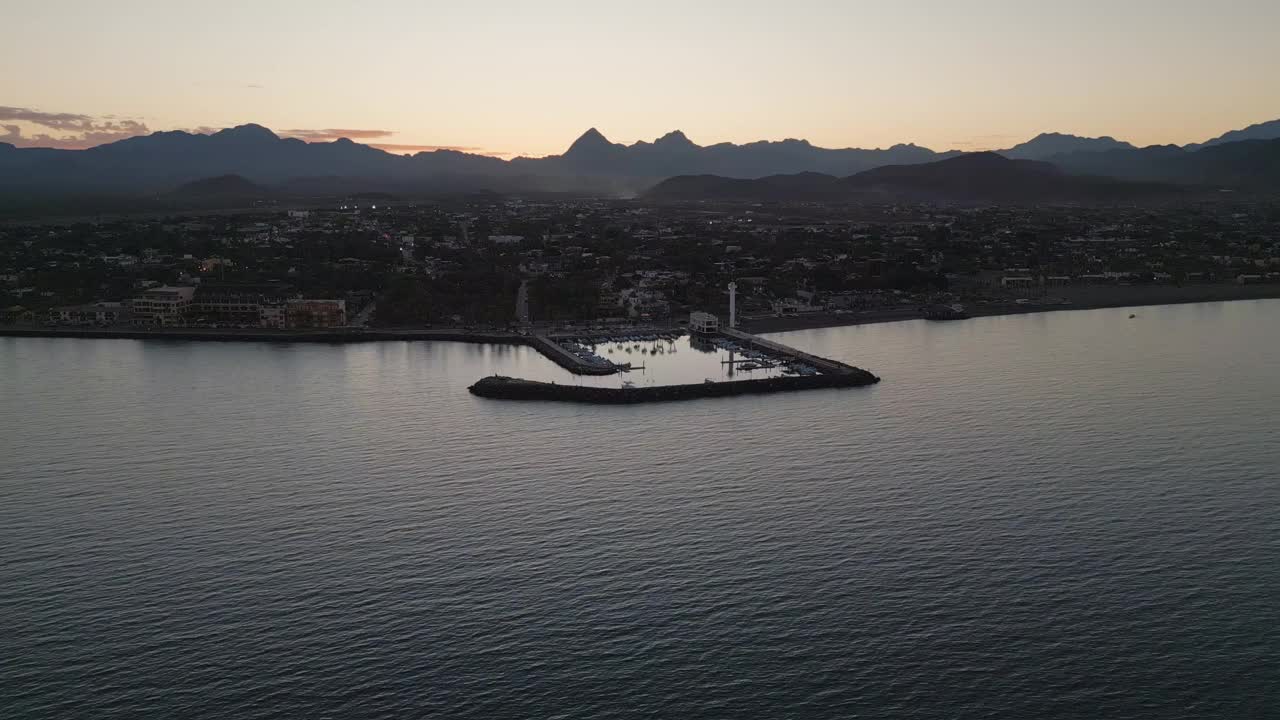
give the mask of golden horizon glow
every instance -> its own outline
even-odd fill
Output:
[[[203,131],[253,122],[282,135],[322,141],[345,129],[353,140],[397,152],[443,148],[508,157],[559,154],[589,126],[625,145],[680,129],[697,144],[802,138],[822,147],[883,147],[910,142],[940,151],[1008,148],[1044,132],[1113,137],[1139,146],[1199,142],[1248,125],[1280,118],[1280,95],[1270,91],[1280,59],[1280,3],[1258,0],[1213,3],[1187,0],[1055,3],[1009,0],[869,2],[828,0],[624,3],[576,0],[474,4],[384,0],[359,4],[278,0],[216,8],[184,0],[119,0],[109,6],[84,0],[55,4],[25,3],[5,11],[9,37],[0,46],[0,64],[9,69],[0,82],[0,141],[82,147],[145,131],[188,129]]]

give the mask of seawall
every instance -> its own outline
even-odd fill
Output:
[[[754,380],[632,388],[606,388],[548,383],[498,376],[486,377],[470,387],[470,392],[481,397],[517,400],[561,401],[598,404],[625,404],[687,400],[701,398],[773,393],[813,389],[866,386],[878,383],[880,378],[861,368],[851,368],[850,372],[840,374],[769,378]]]
[[[762,348],[780,356],[809,364],[828,374],[844,374],[858,371],[858,368],[833,360],[821,357],[798,350],[789,346],[734,329],[728,328],[721,328],[720,333],[725,336],[758,348]]]
[[[529,343],[546,357],[570,372],[583,375],[609,375],[619,372],[619,368],[613,365],[605,366],[593,365],[572,354],[557,342],[549,337],[545,336],[532,336]]]

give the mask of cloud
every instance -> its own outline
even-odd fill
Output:
[[[385,139],[397,135],[396,131],[373,129],[328,128],[330,129],[294,129],[284,130],[279,133],[283,137],[302,139],[307,142],[331,142],[341,138],[351,139],[377,149],[396,154],[412,154],[420,152],[448,151],[504,157],[511,154],[488,151],[482,147],[423,144],[409,144],[370,142],[365,141]]]
[[[301,139],[307,142],[330,142],[342,138],[353,139],[372,139],[385,138],[394,135],[394,131],[371,129],[292,129],[280,131],[280,136]]]
[[[235,89],[256,89],[254,90],[266,89],[267,86],[259,83],[245,82],[222,82],[196,81],[191,83],[193,87],[204,88]]]
[[[511,154],[491,152],[479,147],[465,146],[398,144],[369,143],[369,146],[388,152],[399,154],[411,154],[419,152],[450,151],[472,154],[490,155],[496,157],[501,157]]]
[[[144,122],[134,119],[120,119],[113,116],[92,117],[87,115],[70,113],[49,113],[22,108],[0,107],[0,142],[7,142],[19,147],[46,147],[66,149],[82,149],[134,136],[149,134],[150,130]],[[412,154],[420,152],[448,151],[508,158],[512,153],[497,152],[474,146],[463,146],[369,142],[391,138],[396,131],[376,129],[328,128],[324,129],[293,129],[281,131],[280,136],[300,139],[309,142],[331,142],[340,138],[346,138],[365,143],[371,147],[395,154]],[[221,131],[221,127],[199,126],[184,129],[185,132],[208,135]],[[24,125],[45,130],[42,132],[24,132]]]
[[[1001,147],[1010,144],[1006,141],[1017,138],[1020,136],[1008,134],[989,134],[987,135],[976,135],[963,140],[955,140],[951,141],[950,146],[957,149],[977,149],[986,150]]]
[[[21,147],[48,147],[66,149],[82,149],[131,137],[148,134],[150,130],[144,122],[130,119],[95,118],[88,115],[73,113],[52,113],[24,108],[0,106],[0,123],[5,131],[0,140]],[[22,124],[45,130],[27,134],[23,129]]]

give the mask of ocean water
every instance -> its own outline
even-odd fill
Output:
[[[528,349],[417,342],[335,346],[0,338],[0,718],[1275,718],[1280,706],[1280,300],[891,324],[779,334],[773,338],[873,370],[885,380],[874,387],[624,407],[502,402],[471,397],[465,387],[490,372],[571,382],[565,373]]]

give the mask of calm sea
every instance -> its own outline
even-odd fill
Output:
[[[333,346],[0,338],[0,718],[1280,718],[1280,300],[891,324],[779,334],[776,339],[873,370],[885,380],[875,387],[630,407],[513,403],[472,398],[465,387],[491,372],[574,381],[529,349],[425,342]]]

